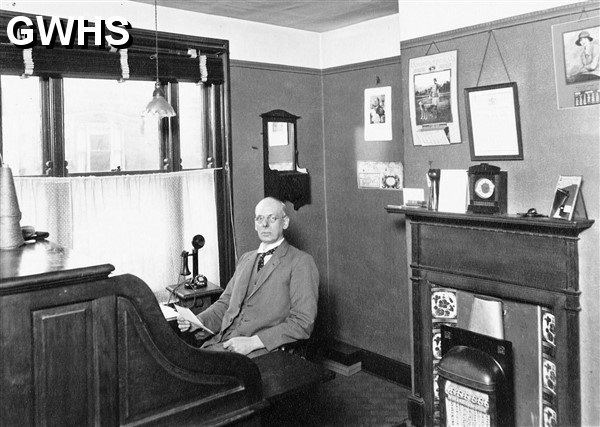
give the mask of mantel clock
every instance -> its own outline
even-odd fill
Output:
[[[500,167],[490,165],[486,163],[473,166],[468,169],[468,177],[470,197],[470,202],[468,206],[468,212],[479,214],[505,214],[507,211],[507,171],[500,171]]]

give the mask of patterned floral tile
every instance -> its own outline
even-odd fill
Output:
[[[543,427],[557,427],[557,414],[555,410],[548,406],[544,406],[543,411]]]
[[[549,391],[556,396],[556,381],[557,383],[556,365],[552,361],[545,359],[543,361],[543,386],[545,390]]]
[[[555,346],[555,316],[551,313],[544,310],[542,314],[542,335],[544,342],[550,344],[551,346]]]
[[[434,288],[431,293],[431,301],[432,315],[434,319],[455,319],[457,316],[457,299],[455,290],[448,289]]]

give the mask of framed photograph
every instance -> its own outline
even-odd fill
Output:
[[[582,176],[560,176],[557,185],[550,213],[550,218],[559,218],[568,220],[572,220],[577,207],[582,180]]]
[[[470,146],[471,160],[475,161],[488,160],[523,160],[523,155],[517,84],[512,82],[501,84],[469,88],[465,88],[466,107]]]
[[[388,141],[392,140],[392,111],[391,86],[380,87],[365,89],[364,94],[364,135],[365,141]]]
[[[589,105],[600,104],[600,24],[600,20],[597,16],[591,18],[559,24],[552,26],[552,33],[557,103],[559,109],[581,107]]]

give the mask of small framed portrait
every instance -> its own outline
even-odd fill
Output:
[[[582,176],[562,176],[561,174],[558,181],[551,209],[550,217],[563,219],[572,220],[576,209],[582,180]]]
[[[564,108],[577,107],[596,104],[600,104],[600,21],[597,17],[554,25],[552,31],[554,58],[554,66],[557,96],[558,108]]]

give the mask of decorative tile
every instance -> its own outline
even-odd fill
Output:
[[[543,385],[545,389],[556,395],[556,385],[557,381],[556,366],[552,361],[545,359],[543,361]]]
[[[555,317],[551,312],[544,311],[542,315],[542,334],[544,342],[555,346]]]
[[[433,331],[432,336],[432,350],[434,358],[438,360],[442,358],[442,342],[441,331],[437,329]]]
[[[543,426],[546,427],[557,427],[557,415],[556,411],[552,408],[548,406],[544,405],[543,412]]]
[[[446,290],[433,290],[431,294],[431,300],[432,314],[433,318],[442,319],[455,319],[457,316],[457,304],[456,291],[444,289]]]

